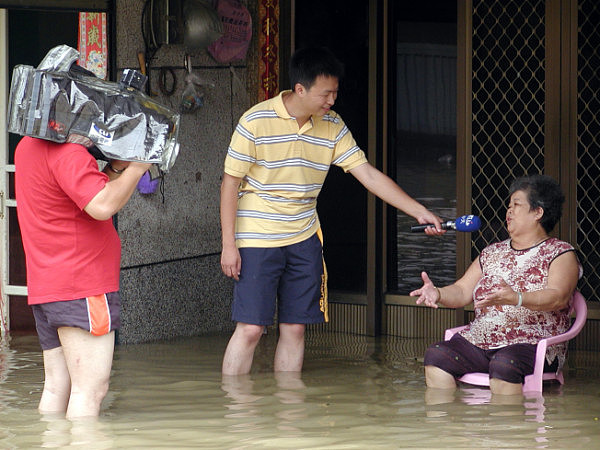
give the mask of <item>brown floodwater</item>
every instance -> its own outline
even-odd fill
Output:
[[[259,344],[252,373],[248,376],[223,378],[220,373],[221,358],[229,335],[190,338],[169,342],[122,346],[116,348],[110,391],[98,420],[67,421],[62,417],[40,415],[37,410],[43,379],[41,353],[35,336],[14,337],[0,349],[0,449],[53,448],[109,449],[118,448],[310,449],[467,448],[600,448],[600,354],[571,351],[565,386],[547,384],[542,395],[493,398],[488,390],[464,385],[450,395],[425,389],[421,357],[429,341],[390,337],[375,338],[328,333],[308,335],[304,371],[300,374],[274,374],[271,367],[276,335],[269,333]]]

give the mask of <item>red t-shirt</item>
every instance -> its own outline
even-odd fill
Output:
[[[82,210],[109,180],[108,176],[98,170],[97,162],[82,145],[74,144],[61,144],[25,136],[18,145],[15,153],[17,213],[26,257],[28,296],[28,304],[36,304],[77,299],[118,290],[121,252],[120,240],[111,220],[98,221]]]

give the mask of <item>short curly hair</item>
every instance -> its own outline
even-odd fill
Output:
[[[544,211],[540,223],[546,232],[550,232],[555,226],[562,216],[562,206],[565,200],[564,195],[560,186],[552,177],[545,175],[536,175],[523,176],[516,179],[511,183],[509,190],[509,196],[518,191],[524,191],[527,195],[531,211],[541,207]]]

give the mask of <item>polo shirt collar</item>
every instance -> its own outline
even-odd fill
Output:
[[[291,119],[296,121],[296,118],[292,117],[287,110],[284,104],[283,99],[283,95],[291,92],[291,90],[285,90],[281,91],[279,95],[273,99],[274,110],[279,117],[286,119]],[[312,114],[309,119],[303,126],[299,131],[301,133],[308,130],[312,128],[314,124],[314,119]]]
[[[290,115],[285,106],[283,100],[283,96],[291,92],[291,90],[285,90],[280,92],[278,96],[274,98],[274,109],[277,115],[282,118],[288,119],[292,119],[291,115]]]

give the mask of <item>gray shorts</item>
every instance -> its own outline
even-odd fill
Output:
[[[76,327],[88,331],[92,334],[98,336],[105,335],[120,327],[120,297],[118,292],[104,294],[80,299],[32,305],[38,336],[43,350],[49,350],[61,346],[57,330],[61,327]]]

